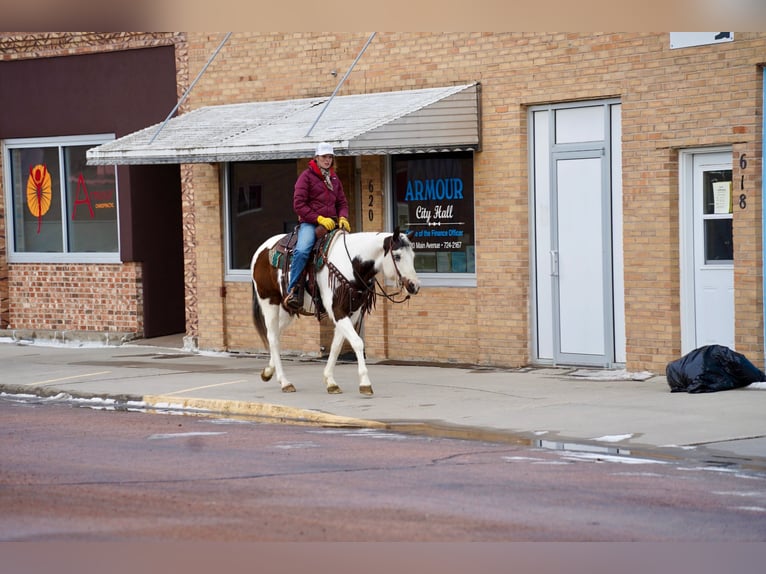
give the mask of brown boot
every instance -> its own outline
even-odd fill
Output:
[[[302,308],[304,303],[304,291],[302,287],[296,286],[289,292],[284,302],[287,307],[294,310],[298,310]]]

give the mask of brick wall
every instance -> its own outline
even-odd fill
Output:
[[[143,333],[143,308],[140,264],[12,264],[9,270],[9,294],[10,304],[8,328],[13,330],[56,331],[111,332],[139,336]]]

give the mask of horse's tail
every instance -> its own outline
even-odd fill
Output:
[[[267,335],[267,330],[260,303],[255,290],[255,284],[251,281],[252,293],[252,314],[254,326],[266,348],[268,349],[269,347]]]

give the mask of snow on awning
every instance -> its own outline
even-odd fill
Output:
[[[342,96],[336,96],[322,112],[329,97],[222,105],[203,107],[170,119],[157,135],[162,123],[157,124],[88,150],[86,162],[90,165],[108,165],[204,163],[282,159],[311,157],[318,142],[327,141],[333,144],[336,155],[343,156],[400,154],[405,153],[480,150],[480,83],[446,87]]]

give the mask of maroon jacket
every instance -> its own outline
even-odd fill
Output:
[[[322,177],[321,172],[313,158],[309,163],[309,167],[301,173],[295,185],[293,203],[294,209],[300,221],[316,224],[318,216],[334,218],[344,217],[348,218],[348,205],[341,182],[331,167],[330,171],[333,190],[329,190]]]

